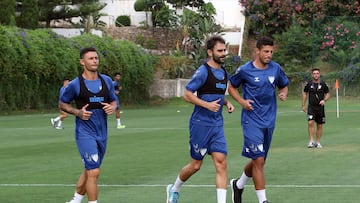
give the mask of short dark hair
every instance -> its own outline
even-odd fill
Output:
[[[259,38],[258,37],[256,44],[256,48],[260,49],[264,46],[274,46],[274,41],[273,39],[269,37],[264,36]]]
[[[319,71],[320,73],[320,69],[316,67],[313,67],[311,71],[313,73],[315,71]]]
[[[83,57],[86,53],[91,52],[97,52],[96,48],[92,47],[87,47],[80,50],[80,59],[83,59]]]
[[[216,43],[220,42],[220,43],[224,44],[226,43],[224,39],[221,36],[215,35],[211,37],[207,40],[206,45],[207,50],[210,50],[208,49],[212,50],[216,44]]]
[[[114,76],[120,75],[121,77],[121,73],[120,72],[116,72],[115,71]]]

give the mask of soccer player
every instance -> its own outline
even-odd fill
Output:
[[[55,127],[55,129],[63,129],[62,124],[63,120],[69,115],[64,111],[60,110],[60,115],[55,118],[51,118],[50,120],[53,127]],[[63,80],[63,84],[59,91],[59,100],[61,96],[64,93],[65,89],[68,85],[70,80],[66,78]]]
[[[209,60],[198,68],[187,85],[184,94],[184,100],[195,105],[194,110],[190,118],[189,126],[190,132],[190,154],[191,158],[189,163],[182,168],[174,183],[167,186],[167,203],[178,203],[180,187],[194,174],[200,170],[204,157],[209,153],[212,157],[216,172],[217,203],[226,203],[227,175],[227,164],[226,162],[227,148],[223,125],[222,107],[226,106],[229,113],[234,112],[234,106],[226,99],[224,95],[227,88],[228,74],[222,65],[226,56],[226,49],[225,40],[219,36],[214,36],[209,38],[206,44],[207,52]],[[194,94],[196,91],[197,95]]]
[[[325,103],[330,97],[329,89],[326,83],[320,79],[320,68],[313,68],[311,72],[312,74],[312,81],[307,83],[304,88],[302,96],[302,111],[307,112],[308,118],[308,132],[310,140],[308,146],[310,148],[316,147],[317,148],[322,148],[320,141],[322,134],[322,126],[325,122]],[[317,122],[316,129],[316,144],[314,141],[314,122]],[[308,108],[305,106],[308,97]]]
[[[122,129],[126,127],[126,126],[121,124],[120,115],[120,104],[118,96],[121,90],[122,90],[122,86],[120,85],[121,75],[119,72],[116,72],[114,75],[113,84],[117,100],[117,107],[115,113],[116,120],[117,124],[117,129]]]
[[[238,68],[235,74],[230,77],[229,93],[242,107],[241,121],[243,133],[244,143],[242,151],[242,155],[251,159],[245,167],[240,177],[236,179],[231,179],[230,184],[232,191],[232,203],[241,203],[242,193],[246,183],[252,176],[259,203],[268,203],[265,191],[265,182],[264,167],[270,146],[275,126],[277,106],[276,92],[276,88],[279,88],[278,96],[281,101],[286,100],[288,91],[289,81],[279,64],[271,60],[273,55],[274,43],[272,39],[267,37],[262,37],[257,40],[256,47],[256,55],[255,59],[246,63]],[[237,89],[242,85],[242,98]]]
[[[80,50],[80,63],[83,67],[83,73],[79,76],[70,82],[64,93],[60,99],[60,109],[76,116],[75,127],[75,138],[78,149],[84,165],[84,169],[78,180],[75,193],[72,200],[67,203],[80,203],[86,193],[89,203],[97,203],[98,195],[98,178],[100,174],[100,168],[105,154],[108,136],[107,121],[107,115],[112,114],[116,108],[116,97],[112,83],[112,79],[108,76],[98,73],[99,58],[95,48],[90,47]],[[69,103],[75,99],[76,108]]]

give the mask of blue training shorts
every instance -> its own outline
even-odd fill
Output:
[[[100,168],[103,159],[106,151],[107,140],[84,139],[77,139],[76,141],[79,152],[84,164],[86,169],[89,170],[97,168]]]
[[[242,125],[243,131],[244,143],[243,148],[242,155],[249,158],[253,159],[253,160],[259,157],[264,157],[266,160],[271,143],[272,137],[274,130],[274,128],[259,128],[254,126],[246,125],[248,124],[244,124]]]
[[[190,148],[190,154],[193,159],[198,160],[203,160],[206,154],[210,154],[214,152],[218,152],[222,153],[226,155],[227,153],[227,149],[226,138],[225,138],[223,126],[204,126],[196,124],[197,125],[195,125],[190,122],[190,142],[189,140]]]

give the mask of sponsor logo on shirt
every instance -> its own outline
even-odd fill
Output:
[[[95,97],[90,97],[89,100],[90,103],[99,103],[104,102],[105,98],[104,100],[104,97],[100,97],[94,96]]]

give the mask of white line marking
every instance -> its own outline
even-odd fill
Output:
[[[360,188],[360,185],[268,185],[265,187],[270,188]],[[2,183],[4,184],[0,184],[0,187],[74,187],[77,185],[73,184],[10,184]],[[97,186],[102,187],[165,187],[168,185],[158,184],[154,184],[148,185],[144,184],[130,185],[132,184],[127,185],[117,184],[100,184]],[[200,188],[215,187],[215,185],[183,185],[183,187],[195,187]],[[248,185],[245,187],[253,187],[253,185]]]

